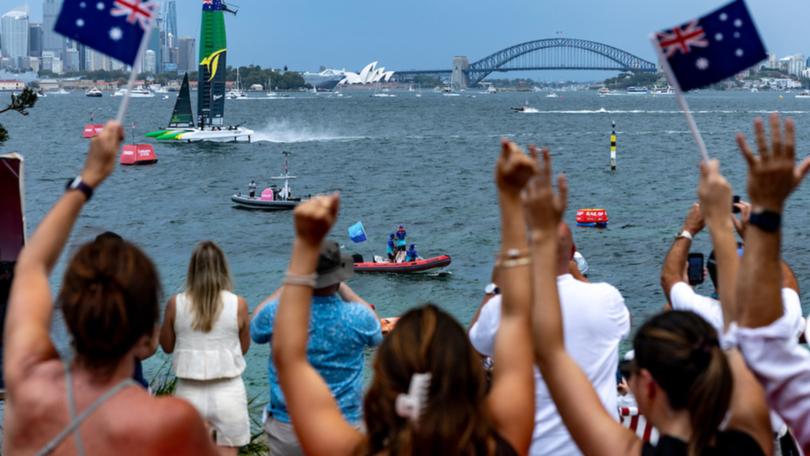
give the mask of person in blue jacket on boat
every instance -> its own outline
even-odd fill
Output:
[[[406,256],[405,261],[408,262],[416,261],[419,257],[417,252],[415,248],[415,244],[411,244],[406,253]]]
[[[397,247],[397,251],[406,251],[406,245],[407,247],[406,238],[406,231],[403,225],[399,225],[396,233]]]
[[[395,234],[390,232],[389,239],[387,242],[386,252],[388,257],[391,262],[395,261],[396,252],[397,250],[395,240]]]

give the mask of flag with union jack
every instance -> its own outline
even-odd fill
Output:
[[[664,31],[655,34],[654,44],[658,46],[664,59],[661,63],[669,69],[683,91],[704,87],[732,76],[767,58],[767,53],[751,16],[743,0],[736,0],[704,16]]]
[[[158,0],[64,0],[62,8],[54,29],[58,33],[129,65],[134,65],[142,42],[160,10]]]

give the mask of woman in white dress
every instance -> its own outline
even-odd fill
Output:
[[[236,455],[239,447],[246,445],[250,439],[250,428],[245,387],[241,375],[245,367],[243,354],[247,352],[250,343],[248,308],[245,299],[232,293],[233,285],[224,253],[214,242],[204,241],[197,246],[192,255],[188,270],[185,291],[174,296],[168,301],[160,337],[160,345],[166,353],[173,353],[173,366],[177,379],[175,395],[189,401],[202,415],[214,432],[220,455]]]

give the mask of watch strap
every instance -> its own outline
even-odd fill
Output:
[[[694,238],[694,237],[691,232],[687,230],[683,230],[683,231],[676,235],[676,239],[686,238],[693,242]]]
[[[775,232],[779,230],[781,226],[781,215],[780,213],[768,210],[758,210],[751,213],[748,221],[749,225],[753,225],[766,232]]]
[[[93,194],[93,188],[83,181],[79,175],[73,179],[69,180],[66,186],[66,191],[77,190],[83,193],[85,197],[86,201],[88,201],[92,198]]]

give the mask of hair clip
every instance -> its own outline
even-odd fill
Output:
[[[408,419],[415,424],[417,424],[427,405],[429,388],[431,379],[431,373],[415,373],[411,378],[408,394],[401,393],[396,397],[395,408],[397,413],[400,417]]]

